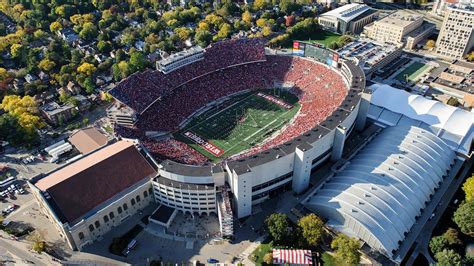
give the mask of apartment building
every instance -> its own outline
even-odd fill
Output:
[[[439,57],[450,60],[463,58],[467,54],[474,49],[474,2],[467,4],[463,4],[451,5],[447,7],[445,16],[436,45],[436,52]]]

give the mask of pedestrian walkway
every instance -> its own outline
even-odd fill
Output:
[[[244,251],[239,257],[242,259],[242,263],[247,266],[248,265],[255,265],[255,263],[250,260],[249,257],[258,246],[265,240],[266,236],[262,236],[257,239],[248,247]]]

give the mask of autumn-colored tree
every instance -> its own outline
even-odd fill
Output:
[[[248,10],[242,13],[242,20],[247,26],[251,25],[252,21],[252,16],[251,14]]]
[[[85,62],[87,63],[84,63],[77,68],[77,71],[86,75],[86,76],[90,76],[96,71],[96,67],[92,64]]]
[[[38,65],[39,68],[47,72],[50,72],[56,65],[56,63],[55,62],[50,60],[46,58],[42,60],[41,60]]]
[[[3,110],[17,119],[20,126],[30,132],[42,127],[44,125],[41,119],[38,115],[38,111],[37,104],[33,97],[29,96],[25,96],[21,97],[17,95],[8,95],[3,98],[1,105],[0,103],[0,108],[5,109]]]
[[[474,176],[470,176],[472,177],[467,178],[462,187],[463,190],[465,194],[465,197],[466,201],[470,201],[474,200]]]
[[[335,251],[334,259],[335,258],[336,262],[337,260],[339,265],[343,264],[346,265],[358,265],[360,261],[361,255],[359,251],[360,245],[359,241],[355,238],[351,238],[343,234],[338,234],[336,238],[331,242],[331,246]]]
[[[426,48],[429,49],[433,49],[435,47],[436,43],[434,40],[427,40],[426,44],[425,45]]]
[[[321,241],[324,231],[324,223],[319,217],[312,213],[299,219],[297,224],[297,228],[298,232],[302,239],[307,245],[311,246],[315,246]]]
[[[52,32],[56,32],[62,30],[63,27],[61,23],[57,21],[56,21],[50,24],[50,31]]]

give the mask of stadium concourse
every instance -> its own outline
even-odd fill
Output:
[[[292,92],[298,96],[301,108],[295,119],[277,136],[233,158],[238,159],[278,145],[290,140],[317,125],[337,109],[347,94],[347,86],[340,75],[326,66],[304,58],[284,56],[265,55],[263,44],[257,40],[248,40],[244,39],[218,43],[207,49],[204,60],[189,65],[165,75],[157,71],[150,71],[135,75],[124,81],[111,92],[113,96],[141,113],[138,121],[134,128],[117,127],[116,131],[120,136],[140,139],[145,147],[159,160],[167,159],[187,164],[204,165],[210,162],[208,158],[180,141],[172,138],[157,140],[147,137],[146,132],[173,132],[180,129],[180,124],[198,110],[210,103],[228,95],[251,89],[272,88],[275,83],[285,84],[293,84]],[[161,97],[157,101],[146,108],[144,106],[153,101],[152,97]],[[165,76],[167,81],[161,84]],[[170,80],[176,80],[173,86]],[[210,61],[217,60],[219,64]],[[215,56],[216,51],[220,56]],[[177,86],[172,90],[168,89]]]

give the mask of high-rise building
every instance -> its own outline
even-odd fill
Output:
[[[468,53],[473,50],[474,46],[474,1],[470,1],[467,3],[460,3],[456,5],[449,5],[447,8],[443,23],[436,45],[436,54],[442,58],[449,59],[459,59],[463,57]]]

